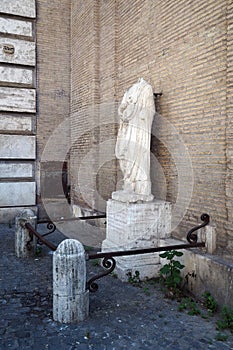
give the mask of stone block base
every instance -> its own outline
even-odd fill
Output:
[[[113,258],[116,260],[116,267],[114,271],[119,279],[125,282],[129,280],[130,274],[134,276],[136,271],[138,271],[140,280],[144,280],[156,277],[158,276],[159,269],[161,268],[160,262],[159,253],[152,253],[148,254],[143,254]],[[102,243],[102,251],[112,251],[112,243],[106,240]],[[121,249],[114,249],[117,250],[123,250]]]
[[[171,226],[171,204],[167,202],[159,200],[154,200],[153,202],[135,203],[126,203],[114,200],[109,200],[107,204],[107,227],[106,238],[103,242],[102,247],[102,251],[141,249],[150,248],[159,246],[160,239],[169,237]],[[115,271],[119,278],[124,281],[127,281],[130,273],[134,275],[135,271],[139,271],[139,276],[141,280],[158,276],[158,272],[160,268],[160,262],[159,253],[144,254],[120,257],[116,258],[117,265]]]

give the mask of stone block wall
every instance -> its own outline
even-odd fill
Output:
[[[232,1],[212,1],[204,2],[199,0],[192,2],[181,0],[173,2],[163,1],[137,0],[98,1],[72,1],[72,14],[71,31],[72,35],[71,56],[72,75],[71,94],[71,118],[72,140],[76,138],[71,159],[71,179],[74,200],[104,208],[104,201],[98,206],[99,195],[104,200],[110,197],[112,187],[116,186],[120,176],[113,154],[112,140],[116,134],[117,122],[116,106],[122,98],[124,91],[141,76],[153,86],[155,92],[161,91],[163,95],[160,99],[161,123],[159,130],[153,131],[152,142],[152,153],[155,158],[155,165],[152,169],[153,191],[156,197],[170,201],[177,207],[172,216],[174,221],[173,234],[182,238],[189,228],[198,222],[202,212],[206,212],[211,216],[212,224],[216,225],[218,252],[230,258],[233,250],[232,243],[231,213],[232,208],[231,150],[232,128],[230,120],[232,94],[231,90],[232,42]],[[89,182],[80,186],[79,175],[84,173]],[[103,125],[107,114],[113,125]],[[95,128],[96,123],[100,125],[99,129]],[[107,151],[103,157],[102,149]],[[104,108],[110,104],[113,108]]]
[[[25,207],[31,207],[35,209],[36,199],[35,164],[36,154],[36,139],[35,135],[36,127],[35,119],[36,113],[36,45],[35,30],[36,8],[35,0],[2,0],[0,6],[0,222],[7,222],[13,218],[18,211]]]
[[[36,203],[41,208],[42,197],[46,193],[45,189],[54,173],[51,169],[51,164],[59,162],[60,168],[58,175],[50,188],[49,196],[53,199],[57,194],[57,188],[62,191],[64,160],[67,168],[68,156],[60,155],[62,150],[69,151],[69,120],[59,133],[57,144],[50,142],[50,146],[46,148],[47,144],[54,132],[65,119],[69,117],[70,97],[70,0],[62,1],[54,0],[50,1],[40,0],[2,0],[0,4],[0,222],[8,222],[14,220],[15,214],[24,207],[31,207],[36,210]]]

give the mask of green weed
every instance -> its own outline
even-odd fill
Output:
[[[91,265],[94,266],[99,266],[100,264],[99,263],[99,259],[92,259],[91,261]]]
[[[221,330],[224,329],[229,329],[233,335],[233,309],[228,308],[227,306],[223,306],[222,310],[221,311],[221,316],[220,314],[221,319],[217,322],[217,329]]]
[[[127,273],[128,277],[128,282],[133,285],[136,286],[138,286],[139,285],[141,281],[140,280],[140,272],[136,270],[133,276],[131,272],[129,272]]]
[[[207,308],[208,312],[212,314],[216,312],[218,307],[217,301],[214,298],[211,294],[210,292],[206,291],[202,296],[204,297],[204,301],[203,303],[206,308]]]
[[[189,315],[200,315],[201,313],[200,309],[198,308],[196,302],[192,300],[194,299],[188,298],[183,298],[180,303],[178,310],[182,312],[182,311],[187,310]]]
[[[228,338],[229,337],[225,334],[218,332],[215,337],[215,340],[220,341],[226,341]]]
[[[166,258],[169,262],[163,266],[160,270],[160,275],[163,280],[166,287],[173,290],[177,290],[180,286],[181,282],[182,282],[181,271],[184,267],[185,266],[178,261],[174,259],[176,258],[174,257],[179,257],[183,255],[183,253],[175,250],[171,250],[163,253],[159,255],[161,258]]]

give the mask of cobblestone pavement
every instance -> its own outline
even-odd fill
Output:
[[[24,259],[16,259],[14,252],[14,229],[4,225],[0,225],[0,245],[1,249],[0,262],[0,349],[41,350],[45,349],[54,350],[81,350],[92,349],[96,350],[147,349],[191,350],[208,349],[233,349],[233,336],[225,330],[224,334],[229,337],[224,342],[216,339],[217,332],[216,327],[217,316],[204,318],[199,315],[195,316],[188,315],[187,311],[178,312],[178,302],[164,297],[164,293],[156,286],[145,282],[140,289],[128,283],[123,283],[112,276],[105,277],[99,281],[99,292],[90,294],[90,314],[88,319],[81,323],[73,325],[58,324],[52,320],[52,255],[47,248],[43,247],[41,256]],[[56,232],[49,237],[55,244],[65,238],[62,234]],[[93,275],[98,267],[90,263],[89,270],[89,275]],[[207,314],[203,307],[201,313]]]

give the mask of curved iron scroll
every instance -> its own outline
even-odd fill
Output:
[[[56,229],[56,225],[52,222],[51,221],[47,223],[47,229],[50,231],[44,234],[42,234],[43,237],[53,233]]]
[[[192,244],[197,243],[198,237],[197,238],[197,233],[193,233],[196,231],[203,227],[204,227],[209,224],[210,218],[208,214],[205,213],[201,215],[201,220],[204,222],[201,224],[196,226],[190,230],[187,234],[187,239],[190,244]]]
[[[114,270],[116,266],[116,262],[114,258],[112,257],[105,257],[102,262],[102,266],[107,269],[106,271],[102,273],[91,278],[87,283],[87,289],[91,292],[96,292],[98,289],[98,285],[95,281],[100,278],[109,274]]]
[[[47,227],[47,228],[49,231],[43,234],[41,234],[41,237],[44,237],[48,235],[53,233],[56,229],[56,225],[52,222],[48,222]],[[44,244],[41,239],[38,238],[37,240],[37,244],[42,245]]]
[[[54,244],[48,241],[41,235],[40,235],[30,223],[26,222],[24,225],[25,227],[29,232],[30,238],[31,238],[27,245],[29,250],[30,248],[30,242],[32,241],[33,235],[37,237],[37,239],[48,247],[53,251],[54,251],[58,248]]]

